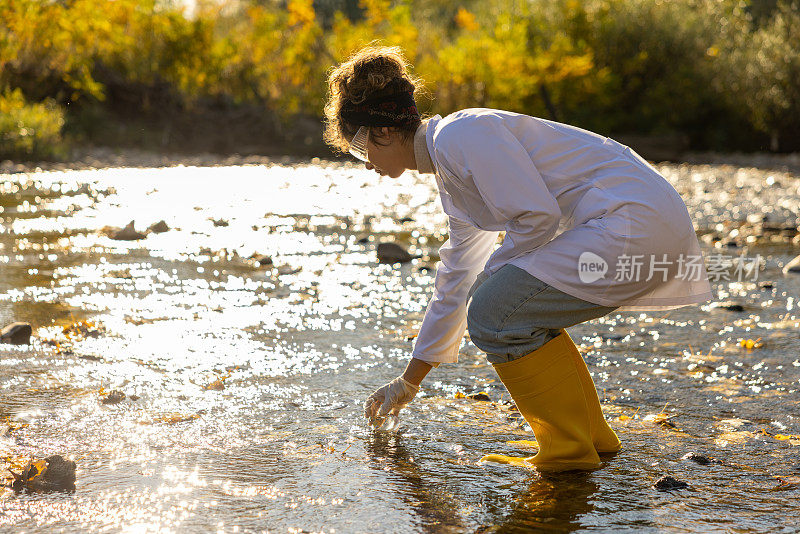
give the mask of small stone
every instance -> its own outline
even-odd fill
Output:
[[[106,395],[101,399],[101,403],[105,405],[117,404],[121,402],[126,398],[126,394],[124,392],[117,390],[112,390]]]
[[[389,242],[391,243],[379,243],[377,249],[377,255],[379,263],[386,263],[390,264],[397,263],[403,263],[410,262],[413,258],[413,256],[398,244]]]
[[[273,261],[271,257],[266,255],[258,254],[254,254],[249,257],[250,261],[251,259],[257,266],[269,266],[273,265]]]
[[[164,220],[158,222],[151,225],[148,230],[153,233],[162,233],[166,232],[170,230],[169,226],[166,224]]]
[[[224,383],[222,379],[218,379],[214,381],[205,386],[203,389],[210,391],[221,391],[225,389]]]
[[[466,396],[469,398],[473,400],[480,401],[491,401],[491,399],[488,394],[487,395],[484,391],[479,393],[473,394]]]
[[[134,221],[132,221],[123,228],[117,230],[110,233],[109,237],[114,240],[122,240],[129,241],[142,239],[146,237],[143,233],[136,231],[134,225]]]
[[[221,219],[212,219],[214,218],[210,219],[215,227],[225,227],[229,226],[229,222],[227,220]]]
[[[14,322],[3,328],[0,332],[0,342],[19,345],[26,345],[30,343],[30,338],[32,334],[32,328],[30,324],[25,322]]]
[[[655,488],[660,491],[668,491],[687,488],[689,486],[688,483],[678,480],[671,476],[663,476],[654,483]]]
[[[621,340],[625,337],[624,336],[620,334],[610,334],[605,333],[601,334],[601,339],[608,341],[617,341]]]
[[[293,268],[289,265],[282,265],[277,268],[277,274],[282,276],[285,275],[289,275],[298,273],[302,271],[302,267]]]
[[[689,460],[694,462],[700,465],[707,466],[707,465],[720,463],[720,461],[702,454],[691,452],[686,454],[681,458],[684,460]]]
[[[744,306],[738,303],[732,302],[721,302],[716,305],[717,308],[735,312],[744,312]]]
[[[763,282],[759,282],[758,287],[762,289],[771,289],[775,287],[774,282],[770,281],[761,281]]]
[[[140,396],[135,394],[132,394],[127,397],[132,401],[136,401],[140,399]]]
[[[783,268],[783,274],[796,273],[800,273],[800,254],[792,260]]]

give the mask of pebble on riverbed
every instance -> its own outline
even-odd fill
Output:
[[[663,476],[655,482],[653,487],[659,491],[669,491],[686,488],[690,485],[688,483],[678,480],[671,476]]]
[[[163,233],[171,230],[164,220],[162,220],[156,223],[155,223],[148,227],[148,231],[154,233]]]
[[[735,312],[742,312],[746,310],[743,305],[739,303],[727,301],[725,302],[721,302],[714,305],[717,308]]]
[[[0,332],[0,342],[5,343],[21,345],[26,345],[30,343],[30,338],[32,334],[32,328],[29,323],[21,322],[14,322],[3,328]]]
[[[259,254],[255,254],[251,255],[248,259],[252,261],[255,265],[259,267],[266,266],[273,266],[273,261],[271,257],[266,255]]]
[[[485,392],[480,392],[467,395],[461,392],[457,392],[455,395],[455,399],[460,399],[467,398],[472,400],[481,401],[487,401],[485,402],[491,401],[490,396]]]
[[[706,466],[713,464],[718,464],[723,463],[718,460],[714,458],[698,453],[691,452],[686,454],[681,458],[684,460],[689,460],[700,465]]]
[[[215,380],[203,387],[204,390],[211,391],[221,391],[225,389],[224,382],[225,377]]]
[[[124,392],[117,390],[111,390],[105,395],[101,397],[101,404],[108,405],[117,404],[121,402],[126,398],[126,394]]]

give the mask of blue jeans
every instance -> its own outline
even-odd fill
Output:
[[[493,364],[511,361],[522,357],[534,351],[559,334],[561,329],[596,318],[601,317],[617,309],[592,303],[567,294],[543,282],[526,271],[513,265],[505,265],[488,278],[479,277],[470,290],[468,298],[467,326],[472,342],[487,354],[488,361]]]

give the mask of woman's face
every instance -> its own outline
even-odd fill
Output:
[[[378,129],[377,137],[374,133],[370,134],[367,146],[367,153],[369,161],[365,164],[367,169],[374,170],[381,175],[387,175],[393,178],[398,178],[408,167],[409,148],[413,152],[413,147],[403,143],[401,135],[385,127]]]

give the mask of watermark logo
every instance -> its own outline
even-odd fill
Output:
[[[760,255],[753,257],[714,254],[707,256],[705,265],[703,255],[687,255],[681,254],[676,258],[669,258],[667,254],[657,255],[653,254],[647,255],[621,255],[617,257],[612,274],[615,281],[625,282],[636,281],[649,281],[654,278],[666,282],[670,277],[686,281],[699,281],[704,278],[717,283],[722,280],[743,282],[748,279],[756,282],[762,259]],[[591,283],[604,278],[609,269],[606,261],[595,253],[585,251],[580,256],[578,262],[578,272],[580,280],[584,283]]]
[[[592,283],[604,277],[608,270],[608,265],[606,261],[595,253],[589,251],[585,251],[580,255],[578,263],[578,272],[581,282],[586,283]]]

